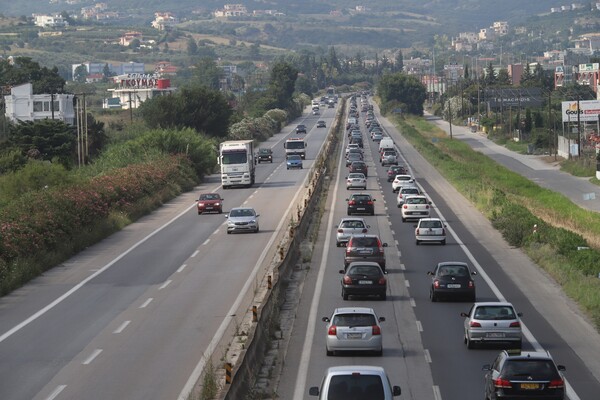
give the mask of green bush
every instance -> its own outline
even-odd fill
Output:
[[[524,207],[508,202],[499,210],[495,212],[491,220],[494,228],[501,232],[506,241],[512,246],[521,247],[525,244],[528,238],[533,232],[533,228],[535,224],[540,225],[541,221],[535,217]]]

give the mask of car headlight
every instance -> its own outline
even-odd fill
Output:
[[[220,206],[220,203],[216,202],[218,203],[213,204],[216,206]]]
[[[202,207],[206,204],[203,203],[198,203],[198,206]]]
[[[254,219],[249,222],[252,224],[256,224],[256,220]]]

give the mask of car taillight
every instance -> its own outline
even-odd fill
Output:
[[[379,279],[378,284],[383,285],[385,285],[386,281],[386,279],[382,277],[382,278]]]
[[[344,233],[344,230],[342,229],[338,229],[337,232],[340,233]]]
[[[519,321],[515,321],[517,322],[513,322],[508,326],[512,328],[514,328],[512,327],[516,328],[521,326]]]
[[[367,233],[368,231],[368,229],[364,228],[363,227],[362,233]]]
[[[405,203],[403,206],[404,209],[407,209],[408,207]]]
[[[475,287],[474,286],[474,282],[473,281],[469,281],[468,283],[468,287],[471,288]]]
[[[373,201],[368,201],[367,203],[368,205],[372,205],[373,203]]]
[[[550,389],[555,389],[564,388],[564,380],[562,379],[554,379],[549,382],[548,387]]]
[[[435,288],[439,288],[440,286],[440,284],[438,280],[435,280],[434,282],[434,286]]]
[[[481,327],[481,324],[477,322],[473,321],[471,321],[469,325],[471,327]]]
[[[344,282],[344,284],[352,284],[352,279],[348,276],[344,276],[343,280]]]
[[[415,231],[416,235],[420,235],[419,234],[420,231],[418,227]]]
[[[497,377],[499,378],[493,380],[495,388],[512,388],[511,382],[501,377]]]
[[[352,200],[347,204],[351,205],[355,205],[357,203],[353,200]]]
[[[373,326],[372,327],[372,335],[381,335],[381,331],[379,326],[375,325]]]
[[[426,209],[429,209],[429,205],[426,205]]]
[[[330,335],[335,336],[337,333],[337,327],[334,325],[332,325],[328,330],[328,335]]]

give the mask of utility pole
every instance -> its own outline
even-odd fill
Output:
[[[577,112],[578,140],[578,156],[581,157],[581,144],[582,146],[581,139],[581,128],[580,109],[580,96],[578,92],[577,103]]]

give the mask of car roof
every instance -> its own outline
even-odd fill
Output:
[[[364,307],[339,307],[341,308],[336,308],[333,312],[333,314],[354,313],[366,313],[375,314],[374,310],[372,308]]]
[[[379,239],[379,236],[375,234],[356,234],[352,235],[351,239],[354,238],[375,238]],[[367,263],[366,262],[366,261],[364,262],[357,262],[361,264]],[[378,265],[380,264],[376,263],[374,263]]]
[[[512,304],[509,302],[505,302],[498,301],[494,302],[475,302],[473,305],[474,307],[479,306],[509,306],[514,308]]]
[[[347,218],[342,218],[340,222],[351,221],[360,221],[365,222],[364,219],[365,218],[353,217],[345,217]]]
[[[235,208],[231,208],[230,211],[237,210],[250,210],[255,211],[254,208],[250,207],[233,207]]]
[[[432,217],[430,218],[422,218],[418,221],[440,221],[441,223],[441,219],[439,218]]]
[[[518,351],[518,353],[516,348],[515,350],[504,350],[502,351],[508,358],[513,359],[548,359],[552,360],[551,354],[547,351]]]
[[[384,374],[385,372],[384,368],[379,366],[357,365],[348,365],[346,366],[339,366],[329,367],[327,370],[327,374],[346,374],[356,372],[363,373],[363,372],[375,374]]]
[[[438,266],[453,265],[461,265],[468,266],[468,264],[464,262],[456,261],[446,261],[444,262],[440,262],[436,265]]]

